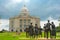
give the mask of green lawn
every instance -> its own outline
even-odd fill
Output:
[[[16,33],[14,32],[3,32],[5,33],[0,33],[0,40],[24,40],[22,39],[27,37],[26,36],[25,32],[20,33],[20,35],[16,35]],[[57,37],[55,38],[60,38],[60,33],[57,33]],[[33,40],[34,38],[30,39],[28,40]],[[43,36],[42,38],[44,38]]]

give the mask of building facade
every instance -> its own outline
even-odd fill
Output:
[[[26,27],[27,28],[28,28],[31,22],[32,23],[34,27],[36,23],[37,24],[39,28],[40,26],[40,18],[32,16],[30,16],[29,11],[25,5],[24,5],[22,9],[21,10],[20,15],[13,17],[12,16],[9,20],[9,31],[15,31],[24,32]]]

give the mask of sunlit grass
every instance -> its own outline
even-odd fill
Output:
[[[0,33],[0,40],[24,40],[22,39],[26,38],[26,36],[25,32],[23,32],[18,35],[17,36],[16,32],[3,32],[5,33]],[[60,33],[57,33],[57,34],[56,38],[60,38]],[[30,39],[30,37],[27,38],[30,40],[34,40],[34,38]],[[44,34],[43,32],[42,38],[44,38]]]

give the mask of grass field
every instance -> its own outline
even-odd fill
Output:
[[[20,35],[18,35],[14,32],[3,32],[5,33],[0,33],[0,40],[23,40],[27,39],[25,40],[29,39],[28,40],[34,40],[34,38],[30,38],[32,39],[29,38],[26,39],[26,34],[25,33],[25,32],[20,33]],[[60,33],[57,33],[56,39],[60,38]],[[42,38],[44,38],[43,36]]]

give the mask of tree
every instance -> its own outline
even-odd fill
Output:
[[[57,28],[56,26],[56,31],[59,32],[60,32],[60,26],[58,26]]]

